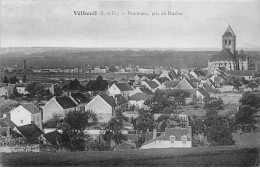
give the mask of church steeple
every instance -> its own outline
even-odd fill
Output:
[[[232,53],[234,54],[236,50],[236,37],[230,25],[229,25],[225,32],[224,33],[222,37],[222,48],[225,49],[229,49],[231,52]]]

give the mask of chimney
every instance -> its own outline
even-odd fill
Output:
[[[154,140],[157,136],[157,129],[155,127],[153,130],[153,138]]]

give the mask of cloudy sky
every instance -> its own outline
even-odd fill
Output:
[[[237,37],[237,46],[243,48],[260,48],[260,0],[238,1],[231,0],[227,1],[220,0],[211,2],[207,1],[167,1],[100,1],[63,0],[1,0],[0,13],[1,31],[0,42],[1,47],[145,47],[149,48],[153,47],[178,48],[221,48],[221,37],[229,24],[230,24]],[[165,11],[182,12],[184,15],[174,16],[131,16],[127,15],[111,16],[76,16],[73,11],[114,11],[127,13],[128,11],[137,12],[157,12]]]

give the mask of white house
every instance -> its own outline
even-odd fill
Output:
[[[2,96],[6,96],[8,99],[10,96],[13,92],[13,88],[10,86],[4,86],[0,88],[0,98]]]
[[[85,110],[88,111],[88,110],[91,111],[97,115],[98,121],[99,122],[107,122],[114,116],[116,107],[117,107],[117,104],[116,104],[114,99],[106,94],[101,94],[99,95],[98,95],[94,98],[85,106]]]
[[[118,94],[121,94],[123,96],[127,99],[129,95],[134,89],[127,83],[115,83],[109,87],[108,92],[110,96],[114,96]]]
[[[51,100],[46,103],[42,108],[43,108],[43,121],[46,121],[53,117],[54,114],[56,114],[60,116],[65,116],[65,114],[71,111],[75,111],[78,110],[77,105],[71,98],[66,96],[58,97],[54,96]]]
[[[156,132],[153,136],[153,139],[150,140],[145,142],[140,148],[141,149],[163,148],[188,148],[192,147],[192,142],[191,127],[187,127],[189,128],[166,128],[165,130],[165,134],[162,135],[158,137],[155,136]]]
[[[30,93],[26,90],[28,84],[26,83],[18,83],[20,84],[16,84],[16,88],[18,93],[20,94],[24,94],[23,95]]]
[[[13,108],[10,112],[10,120],[16,124],[17,126],[21,126],[31,124],[32,122],[38,127],[41,129],[42,129],[42,114],[41,112],[34,104],[30,103],[24,103],[18,106],[19,107]]]

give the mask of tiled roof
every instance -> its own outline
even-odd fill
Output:
[[[51,145],[57,145],[59,146],[62,142],[62,135],[56,130],[51,132],[50,132],[43,135],[46,139]]]
[[[167,83],[166,81],[164,85],[167,87],[165,88],[173,88],[177,86],[179,82],[180,81],[168,81]]]
[[[100,94],[100,97],[104,100],[112,107],[118,106],[117,105],[113,99],[111,98],[113,97],[111,97],[106,94]]]
[[[63,97],[56,97],[56,101],[60,104],[60,106],[64,109],[72,108],[77,106],[75,102],[73,100],[66,96],[61,96]]]
[[[159,77],[161,78],[157,78],[155,79],[161,83],[161,84],[167,81],[171,81],[166,77]]]
[[[209,93],[202,87],[198,87],[198,91],[205,97],[210,97]]]
[[[220,51],[218,55],[212,55],[209,60],[210,61],[237,61],[236,56],[231,53],[230,50],[226,49],[222,49],[222,51]]]
[[[207,83],[203,83],[203,89],[204,87],[206,91],[211,92],[216,91],[214,88]]]
[[[206,76],[206,75],[203,71],[199,69],[194,69],[196,70],[192,70],[197,74],[195,75],[202,76]]]
[[[30,103],[24,103],[20,105],[22,106],[27,110],[33,114],[41,113],[41,112],[34,104]]]
[[[5,118],[1,118],[0,121],[0,127],[10,127],[12,129],[17,126],[16,125],[16,124],[11,121],[11,120],[6,117]]]
[[[153,89],[159,86],[158,84],[153,81],[146,81],[147,84]]]
[[[90,98],[88,98],[82,93],[71,93],[71,97],[78,103],[88,103],[90,100]]]
[[[153,95],[153,92],[149,89],[146,87],[140,87],[140,90],[144,93],[148,95]]]
[[[128,102],[127,99],[120,94],[116,94],[118,95],[115,95],[115,97],[117,100],[117,104],[119,104],[120,105]]]
[[[16,127],[19,131],[26,139],[30,140],[38,138],[42,133],[43,135],[43,132],[34,124],[27,124],[29,125],[19,126]]]
[[[134,89],[127,83],[116,83],[115,85],[122,91],[130,91]]]
[[[129,100],[134,100],[136,101],[145,100],[147,99],[152,96],[148,95],[147,95],[143,93],[137,93],[129,97]]]
[[[254,70],[227,70],[226,73],[232,76],[250,76],[254,77]]]
[[[235,36],[235,35],[230,25],[229,25],[225,32],[224,32],[223,36]]]
[[[229,80],[229,78],[223,74],[218,74],[218,78],[219,77],[225,81],[228,82]]]

